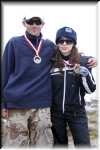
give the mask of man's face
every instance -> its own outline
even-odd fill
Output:
[[[23,24],[26,28],[26,32],[27,31],[32,34],[32,35],[37,36],[39,35],[44,24],[44,23],[37,19],[38,20],[32,20],[24,21]]]

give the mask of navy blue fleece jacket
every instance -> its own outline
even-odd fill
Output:
[[[49,107],[51,103],[52,94],[50,73],[49,73],[51,66],[51,61],[50,61],[54,53],[54,44],[49,40],[43,40],[42,46],[39,54],[42,60],[40,64],[38,64],[34,63],[33,58],[35,56],[35,52],[26,40],[23,34],[22,36],[14,37],[8,41],[3,55],[2,66],[2,107],[5,108],[36,108]],[[26,31],[26,35],[29,40],[36,46],[38,45],[41,38],[42,38],[42,34],[41,33],[39,37],[33,37],[27,32]]]

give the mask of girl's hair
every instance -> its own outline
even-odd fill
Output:
[[[71,53],[69,59],[69,63],[73,65],[81,63],[80,62],[80,55],[76,46],[74,45],[71,51]],[[61,52],[60,52],[58,47],[56,47],[56,53],[53,59],[53,62],[54,66],[60,68],[61,71],[64,66],[64,62],[63,59],[61,55]]]

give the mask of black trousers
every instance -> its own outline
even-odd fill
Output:
[[[70,111],[70,109],[65,111],[64,114],[62,112],[58,112],[53,109],[51,112],[52,129],[52,131],[54,139],[54,146],[68,146],[68,135],[67,126],[69,126],[70,130],[71,131],[75,147],[76,146],[90,146],[90,140],[88,128],[88,121],[86,113],[85,108],[80,108],[82,109],[73,110],[75,111]]]

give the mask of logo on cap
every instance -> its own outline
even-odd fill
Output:
[[[70,32],[71,34],[72,30],[71,28],[65,28],[66,33],[67,32]]]

